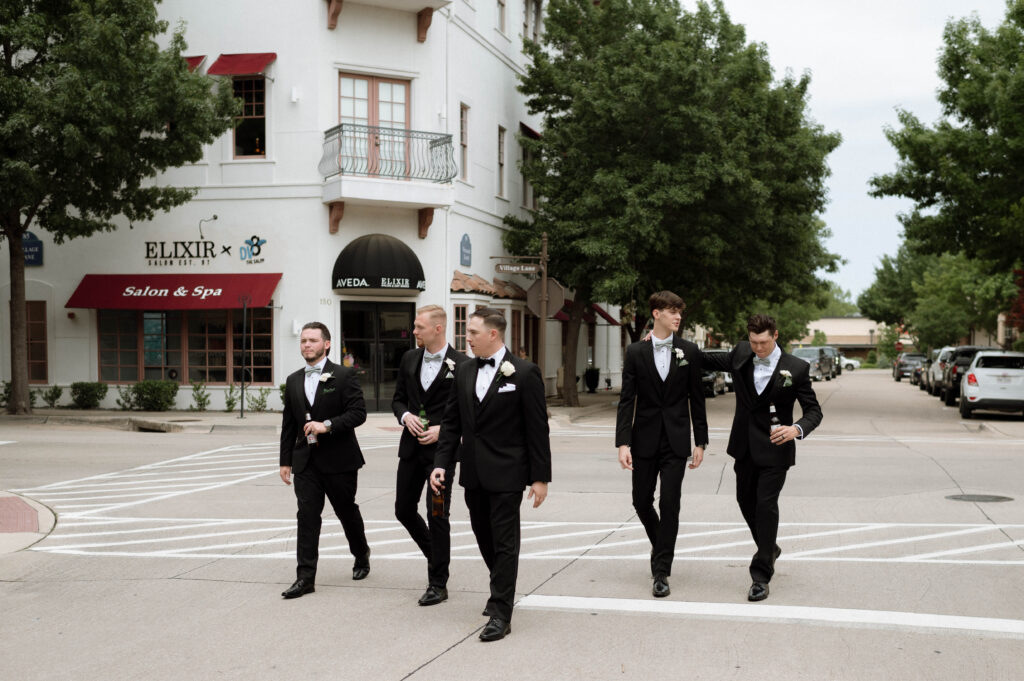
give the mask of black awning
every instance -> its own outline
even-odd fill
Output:
[[[425,280],[422,266],[413,250],[403,242],[391,236],[379,234],[372,234],[355,239],[342,250],[335,263],[332,274],[332,288],[336,290],[402,294],[414,293],[425,290]]]

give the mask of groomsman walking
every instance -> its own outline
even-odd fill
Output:
[[[285,599],[296,598],[314,591],[322,513],[326,496],[341,522],[351,552],[355,559],[352,575],[353,580],[363,580],[370,572],[370,549],[365,537],[363,520],[355,500],[357,488],[358,469],[365,464],[354,430],[366,420],[365,403],[354,370],[332,363],[327,357],[330,346],[330,332],[324,324],[312,321],[303,327],[300,337],[300,351],[307,365],[287,377],[284,395],[280,449],[280,478],[289,486],[294,472],[294,488],[297,500],[297,579],[282,595]]]
[[[616,443],[621,468],[632,471],[633,505],[651,543],[652,595],[663,598],[670,594],[669,580],[678,532],[681,489],[691,445],[690,433],[691,425],[696,446],[692,450],[693,461],[689,466],[692,470],[700,466],[709,438],[702,381],[701,354],[697,346],[676,336],[685,304],[679,296],[669,291],[662,291],[652,295],[649,302],[654,325],[650,339],[632,344],[626,350],[617,418]],[[661,483],[659,512],[654,510],[654,494],[659,478]]]
[[[732,373],[736,397],[735,411],[727,452],[735,459],[736,499],[757,547],[749,568],[752,584],[748,592],[748,601],[759,601],[767,598],[776,560],[782,552],[777,543],[779,517],[778,501],[789,468],[795,464],[795,438],[803,439],[821,423],[822,413],[811,384],[808,363],[783,351],[777,344],[778,334],[775,319],[760,313],[748,318],[748,341],[742,341],[729,353],[704,354],[704,363],[716,369]],[[801,405],[802,417],[794,423],[793,408],[796,401]],[[772,424],[772,410],[778,417],[778,426]]]
[[[422,606],[435,605],[447,600],[450,557],[450,526],[449,517],[451,488],[444,489],[440,499],[432,499],[430,492],[426,496],[426,523],[417,511],[417,506],[434,465],[434,458],[445,408],[448,403],[457,366],[468,360],[466,355],[452,348],[445,339],[446,314],[442,306],[428,305],[417,310],[413,332],[420,347],[406,351],[401,360],[392,406],[394,414],[405,428],[399,443],[395,506],[395,514],[427,559],[428,587],[417,603]],[[454,472],[454,458],[444,477],[451,479]]]
[[[551,476],[551,457],[544,385],[539,367],[515,356],[504,346],[506,322],[500,311],[483,307],[470,315],[467,327],[467,340],[476,358],[457,367],[454,385],[444,415],[430,483],[436,494],[451,483],[451,472],[461,440],[460,465],[460,483],[464,488],[472,528],[482,556],[490,572],[490,596],[484,614],[489,618],[479,637],[483,641],[499,640],[509,634],[520,551],[520,509],[524,488],[529,486],[534,509],[545,500]]]

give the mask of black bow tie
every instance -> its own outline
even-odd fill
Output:
[[[477,356],[476,360],[477,366],[480,367],[485,366],[483,365],[495,366],[495,360],[493,357],[485,359]]]

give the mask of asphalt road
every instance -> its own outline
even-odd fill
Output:
[[[351,561],[337,519],[325,518],[316,593],[288,602],[278,596],[294,577],[295,497],[276,477],[276,434],[269,428],[200,434],[123,432],[95,427],[0,423],[0,486],[55,509],[54,531],[31,547],[0,556],[0,679],[417,679],[596,679],[1019,680],[1024,669],[1024,420],[999,415],[962,421],[955,410],[882,372],[859,371],[816,386],[825,416],[822,427],[800,445],[781,500],[780,557],[769,600],[751,605],[745,600],[752,543],[733,499],[734,478],[725,447],[734,402],[731,394],[708,401],[713,443],[703,466],[686,474],[671,597],[657,601],[650,596],[649,545],[630,505],[629,476],[617,464],[613,446],[614,413],[609,410],[572,423],[560,416],[553,420],[554,482],[541,509],[523,508],[523,545],[512,634],[500,643],[478,642],[488,583],[459,494],[453,509],[453,560],[449,602],[427,609],[415,604],[425,585],[425,562],[392,515],[397,435],[393,419],[376,416],[357,432],[368,456],[358,495],[373,549],[372,572],[366,581],[351,582]],[[956,493],[1010,496],[1011,501],[980,503],[949,500]]]

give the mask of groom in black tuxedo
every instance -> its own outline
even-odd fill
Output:
[[[759,601],[767,598],[776,560],[781,553],[777,541],[779,518],[778,500],[789,468],[795,464],[795,438],[803,439],[821,423],[822,413],[811,384],[808,363],[783,351],[777,344],[778,334],[775,319],[766,315],[754,315],[747,321],[748,341],[742,341],[728,354],[718,353],[704,354],[704,363],[716,369],[732,372],[736,398],[736,406],[727,452],[735,459],[736,499],[757,547],[749,569],[753,582],[748,592],[748,601]],[[770,424],[770,410],[774,406],[781,425],[773,430]],[[794,423],[793,414],[795,402],[800,404],[803,416]]]
[[[307,366],[288,376],[284,393],[280,450],[280,478],[289,486],[294,472],[294,487],[297,500],[297,579],[282,595],[285,599],[296,598],[314,591],[322,513],[326,496],[341,522],[351,552],[355,559],[352,576],[354,580],[364,579],[369,573],[370,549],[365,536],[363,520],[356,500],[358,470],[365,463],[354,430],[366,421],[366,411],[363,396],[353,369],[332,363],[327,357],[330,346],[330,332],[323,323],[313,322],[303,326],[300,337],[300,349]]]
[[[479,636],[482,641],[498,640],[509,634],[520,551],[520,509],[524,488],[529,487],[534,509],[544,501],[551,476],[551,457],[544,385],[539,367],[515,356],[504,347],[506,321],[501,311],[483,307],[471,314],[467,327],[467,340],[476,358],[457,367],[454,387],[444,414],[431,482],[435,494],[451,483],[450,474],[457,452],[460,465],[460,483],[464,488],[472,527],[479,549],[490,572],[490,595],[485,612],[489,619]]]
[[[405,429],[402,434],[398,452],[399,460],[396,485],[395,514],[427,559],[428,587],[417,603],[422,606],[436,605],[448,599],[447,585],[450,560],[450,524],[448,516],[451,498],[451,488],[443,490],[443,512],[433,513],[431,494],[426,494],[426,523],[416,510],[424,487],[434,467],[434,458],[445,408],[448,403],[456,368],[469,358],[448,345],[445,336],[447,314],[439,305],[427,305],[417,310],[413,332],[419,346],[406,352],[401,359],[392,405],[393,412]],[[454,472],[454,460],[452,469],[446,470],[446,477],[450,479]],[[428,420],[425,427],[420,418]]]
[[[649,302],[654,325],[650,339],[631,344],[626,349],[616,427],[616,443],[621,468],[632,471],[632,494],[634,507],[651,543],[652,595],[663,598],[670,594],[668,579],[671,571],[679,525],[681,487],[691,450],[691,423],[696,446],[692,450],[693,462],[688,466],[693,470],[701,464],[708,441],[708,430],[702,381],[701,354],[697,346],[676,336],[685,304],[679,296],[669,291],[662,291],[651,295]],[[654,494],[659,478],[661,482],[659,513],[654,508]]]

